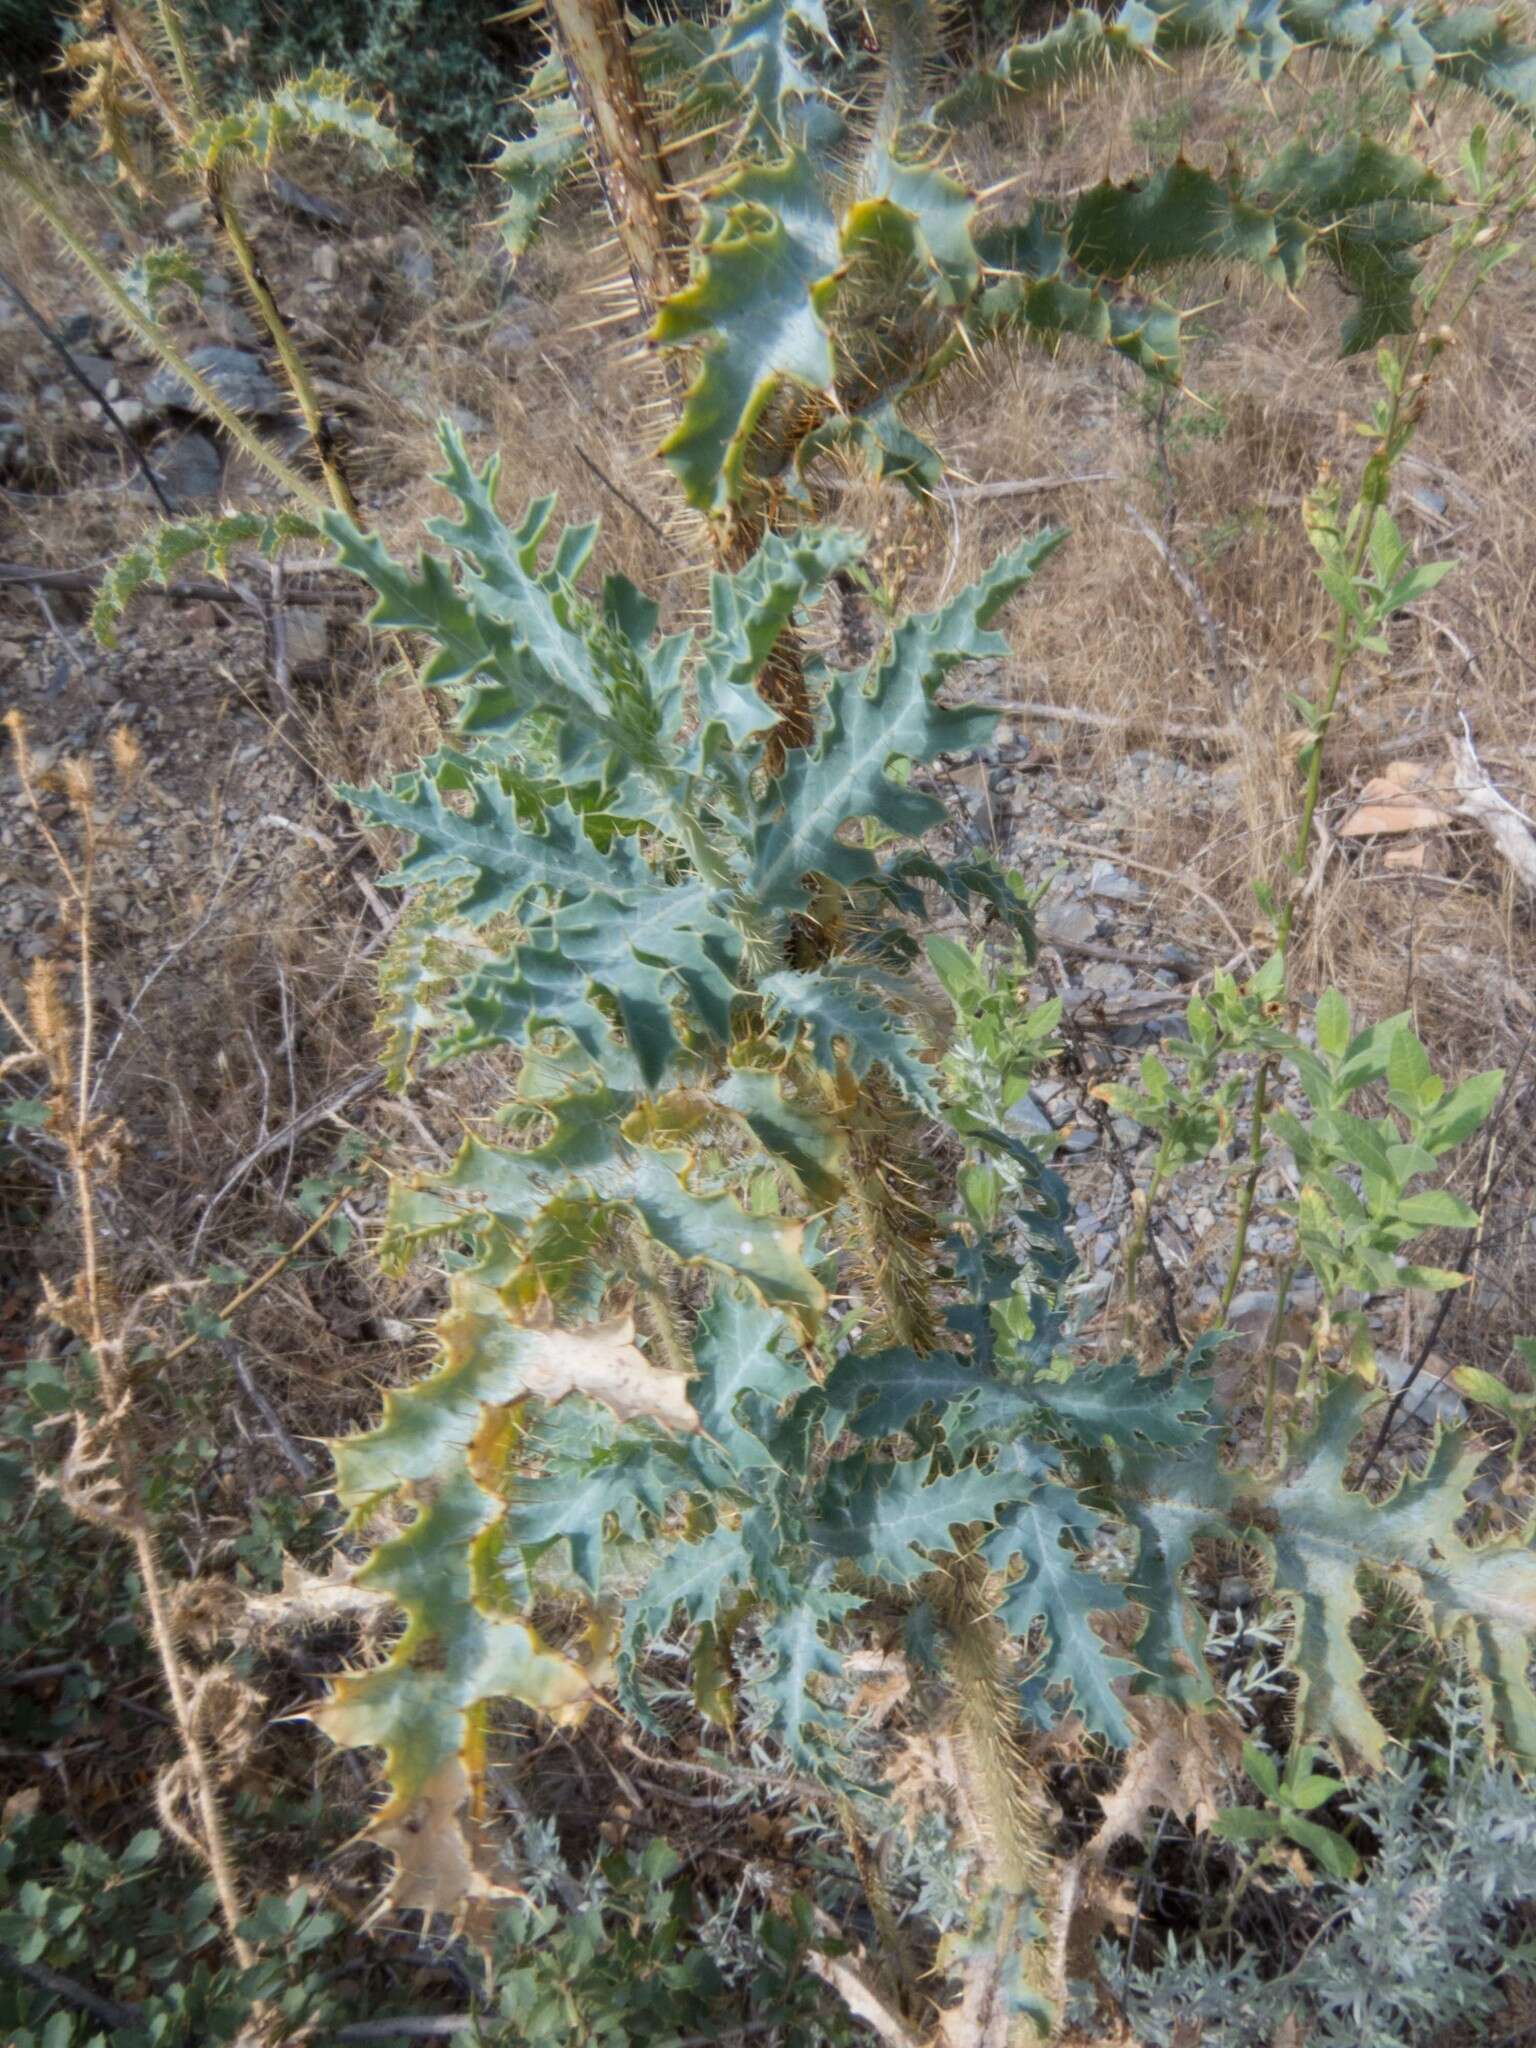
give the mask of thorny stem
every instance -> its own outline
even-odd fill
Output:
[[[677,1318],[664,1261],[653,1239],[641,1228],[637,1226],[628,1233],[628,1252],[639,1294],[639,1302],[650,1339],[656,1346],[667,1369],[687,1377],[694,1370],[690,1347]]]
[[[123,289],[44,185],[13,157],[6,162],[7,173],[91,279],[121,319],[194,391],[203,405],[248,456],[302,503],[314,510],[324,510],[324,502],[305,479],[280,456],[228,405],[189,361],[159,323],[146,316]]]
[[[303,359],[294,342],[247,233],[239,207],[217,161],[201,166],[204,190],[216,224],[226,240],[275,349],[336,508],[357,524],[362,520]],[[159,83],[152,64],[118,16],[113,19],[113,29],[132,66],[149,87],[158,112],[175,141],[190,154],[196,127],[208,117],[196,67],[174,0],[157,0],[157,14],[173,55],[185,112]]]

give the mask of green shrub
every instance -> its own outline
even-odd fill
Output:
[[[469,169],[487,158],[492,136],[509,125],[506,103],[514,89],[519,45],[514,35],[485,26],[484,10],[444,0],[323,0],[301,7],[292,0],[191,0],[185,12],[200,40],[214,56],[227,49],[226,62],[209,67],[227,79],[230,100],[271,88],[283,78],[324,65],[343,69],[367,95],[390,94],[401,133],[412,143],[427,181],[447,188],[465,183]]]

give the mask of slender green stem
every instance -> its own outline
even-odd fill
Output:
[[[1263,1139],[1268,1103],[1268,1092],[1275,1064],[1272,1056],[1265,1059],[1259,1069],[1255,1093],[1249,1149],[1249,1168],[1239,1197],[1234,1244],[1219,1303],[1219,1316],[1224,1319],[1232,1303],[1246,1256],[1248,1231],[1258,1183],[1263,1167]]]
[[[1265,1391],[1263,1423],[1264,1455],[1266,1463],[1272,1459],[1277,1383],[1279,1344],[1298,1260],[1293,1254],[1282,1268],[1277,1285],[1275,1305],[1269,1323],[1260,1363],[1263,1371]]]
[[[1125,1308],[1128,1327],[1132,1319],[1138,1296],[1138,1272],[1146,1246],[1154,1206],[1170,1171],[1173,1142],[1171,1133],[1165,1133],[1162,1138],[1141,1206],[1138,1210],[1125,1252]]]

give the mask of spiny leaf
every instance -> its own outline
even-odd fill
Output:
[[[1269,1493],[1265,1504],[1275,1519],[1265,1544],[1273,1558],[1277,1591],[1290,1596],[1297,1615],[1296,1667],[1302,1682],[1303,1725],[1313,1733],[1342,1740],[1373,1764],[1381,1763],[1388,1738],[1361,1690],[1366,1666],[1350,1638],[1350,1624],[1366,1610],[1360,1575],[1366,1566],[1399,1574],[1418,1595],[1437,1637],[1470,1626],[1498,1724],[1517,1751],[1536,1756],[1536,1701],[1526,1675],[1530,1639],[1536,1628],[1536,1547],[1527,1533],[1472,1547],[1456,1531],[1477,1464],[1460,1431],[1441,1436],[1423,1473],[1406,1475],[1397,1491],[1378,1507],[1343,1484],[1351,1445],[1375,1392],[1346,1376],[1327,1391],[1312,1434],[1295,1445],[1295,1475]]]
[[[1125,1707],[1114,1688],[1115,1680],[1132,1677],[1135,1667],[1116,1658],[1088,1619],[1095,1612],[1115,1612],[1126,1605],[1125,1588],[1078,1567],[1079,1554],[1089,1548],[1102,1518],[1062,1485],[1044,1485],[1027,1500],[1010,1504],[999,1516],[999,1527],[981,1546],[992,1569],[1006,1575],[1015,1563],[1024,1564],[1024,1575],[1006,1585],[997,1613],[1010,1635],[1028,1639],[1037,1620],[1044,1626],[1034,1678],[1037,1685],[1069,1687],[1074,1706],[1089,1730],[1124,1748],[1133,1738]]]
[[[565,1031],[598,1072],[630,1086],[629,1072],[648,1088],[658,1087],[674,1072],[684,1053],[674,1010],[685,1002],[696,1025],[719,1044],[728,1041],[730,1009],[737,992],[741,937],[710,891],[693,882],[667,888],[627,889],[549,908],[529,918],[529,941],[510,947],[467,979],[457,1003],[465,1022],[450,1048],[459,1052],[502,1044],[525,1046],[548,1027]],[[621,1025],[629,1063],[622,1061],[609,1009]],[[632,855],[638,880],[650,872],[636,854]]]
[[[301,515],[289,512],[271,514],[210,514],[157,526],[147,541],[121,554],[109,567],[97,590],[91,621],[94,634],[104,647],[116,646],[114,627],[136,594],[149,583],[168,583],[186,562],[196,560],[212,573],[224,577],[236,548],[252,544],[268,559],[294,540],[317,538],[317,528]]]
[[[754,1686],[754,1697],[766,1710],[767,1731],[779,1740],[793,1766],[820,1775],[834,1765],[835,1739],[845,1717],[811,1690],[812,1681],[834,1682],[842,1676],[843,1661],[824,1640],[824,1630],[842,1620],[858,1602],[854,1595],[833,1591],[820,1573],[793,1605],[762,1622],[760,1633],[763,1647],[773,1660],[769,1670]]]
[[[749,442],[766,408],[786,383],[820,394],[833,383],[834,360],[825,314],[835,287],[839,256],[834,215],[807,158],[796,152],[777,165],[747,165],[711,200],[702,239],[695,245],[693,278],[661,307],[650,337],[662,347],[698,346],[702,361],[677,426],[660,450],[676,473],[689,503],[706,512],[724,509],[741,494]]]
[[[690,1168],[684,1155],[647,1152],[640,1155],[630,1199],[646,1230],[682,1262],[711,1265],[746,1281],[765,1303],[793,1312],[809,1328],[825,1309],[826,1292],[801,1258],[805,1226],[781,1216],[749,1215],[729,1193],[695,1194],[689,1186]]]
[[[891,1465],[856,1456],[832,1465],[823,1486],[811,1539],[821,1551],[897,1586],[908,1586],[930,1569],[930,1555],[954,1551],[953,1526],[978,1522],[993,1524],[1001,1518],[1002,1504],[1027,1498],[1037,1487],[1047,1468],[1025,1446],[1008,1446],[990,1470],[972,1466],[951,1474],[935,1473],[926,1458]]]
[[[716,1092],[716,1100],[741,1115],[766,1153],[786,1167],[814,1206],[825,1209],[835,1203],[842,1193],[846,1137],[834,1120],[809,1101],[788,1099],[781,1076],[757,1069],[737,1068]]]
[[[399,1486],[432,1483],[465,1459],[488,1410],[533,1397],[552,1404],[577,1393],[601,1401],[620,1419],[643,1418],[686,1434],[700,1427],[679,1375],[653,1368],[633,1343],[633,1324],[627,1318],[573,1332],[515,1324],[498,1296],[467,1273],[454,1277],[450,1307],[438,1324],[443,1362],[424,1382],[385,1395],[383,1420],[374,1430],[336,1445],[337,1492],[344,1505],[356,1508]]]
[[[551,196],[586,154],[585,136],[577,108],[569,96],[561,95],[536,101],[531,105],[532,127],[529,135],[506,142],[488,167],[501,185],[503,202],[494,224],[511,256],[521,256],[533,238]]]
[[[741,1474],[773,1468],[776,1462],[768,1446],[777,1410],[807,1390],[811,1383],[804,1365],[792,1357],[795,1337],[785,1317],[732,1288],[717,1284],[695,1330],[693,1344],[697,1377],[690,1384],[690,1396],[702,1430]]]
[[[835,1076],[844,1065],[854,1077],[863,1078],[876,1063],[885,1069],[902,1093],[914,1104],[937,1114],[938,1102],[934,1070],[926,1061],[924,1042],[901,1022],[868,981],[826,971],[815,973],[781,970],[762,977],[758,987],[771,1020],[791,1020],[807,1032],[812,1055],[820,1069]]]
[[[867,1443],[906,1429],[929,1407],[942,1423],[947,1443],[960,1449],[981,1438],[993,1441],[1012,1435],[1039,1415],[1027,1391],[945,1351],[920,1355],[904,1348],[846,1355],[826,1378],[829,1435],[848,1428]]]
[[[358,1584],[388,1595],[404,1610],[409,1624],[384,1664],[337,1680],[328,1699],[310,1710],[310,1717],[338,1744],[383,1749],[390,1796],[367,1830],[398,1859],[390,1897],[400,1907],[456,1914],[466,1895],[489,1889],[477,1875],[462,1816],[480,1772],[486,1702],[510,1697],[547,1712],[567,1711],[587,1698],[590,1683],[577,1665],[546,1647],[526,1622],[503,1617],[481,1602],[486,1540],[499,1505],[474,1479],[462,1456],[448,1461],[407,1530],[379,1546],[357,1576]]]
[[[859,535],[812,527],[789,536],[770,532],[744,567],[730,576],[715,573],[710,584],[711,630],[700,650],[695,679],[700,723],[706,735],[715,728],[734,746],[742,745],[774,722],[774,713],[753,688],[795,612],[818,598],[829,579],[859,557],[865,544]]]
[[[382,166],[409,175],[414,163],[412,150],[380,117],[380,105],[357,95],[350,80],[341,72],[319,68],[234,112],[206,122],[189,141],[182,155],[191,168],[207,171],[231,156],[253,157],[264,169],[270,167],[277,152],[299,138],[337,138],[356,144]]]
[[[464,770],[455,760],[440,758],[439,772],[398,776],[392,789],[340,786],[337,793],[373,821],[408,832],[416,843],[394,872],[381,878],[383,886],[407,887],[422,883],[467,880],[472,886],[458,895],[453,908],[475,925],[518,909],[536,889],[567,901],[614,888],[616,874],[637,884],[649,873],[630,851],[629,864],[604,857],[587,837],[579,815],[566,804],[543,810],[537,831],[518,820],[515,799],[495,775]],[[444,791],[471,797],[467,812],[444,801]]]
[[[147,318],[158,319],[160,300],[176,287],[184,288],[196,301],[203,298],[205,273],[182,248],[171,246],[152,246],[144,250],[118,273],[118,281],[130,299]]]
[[[871,817],[904,836],[918,837],[943,817],[942,805],[890,776],[891,760],[928,761],[940,753],[966,751],[986,740],[996,721],[992,711],[950,710],[936,702],[937,685],[961,661],[1006,653],[1004,638],[987,630],[996,614],[1064,538],[1057,530],[1025,539],[993,564],[979,581],[935,613],[911,615],[898,626],[878,666],[833,677],[824,720],[815,746],[794,752],[774,787],[776,802],[757,825],[752,850],[751,891],[765,909],[796,910],[805,900],[804,877],[809,870],[849,887],[878,872],[873,854],[843,842],[839,832],[852,819]]]

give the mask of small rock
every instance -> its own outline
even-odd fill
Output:
[[[1254,1602],[1254,1590],[1250,1582],[1242,1575],[1230,1575],[1222,1578],[1218,1591],[1217,1605],[1222,1609],[1229,1612],[1251,1607]]]
[[[1091,1150],[1099,1143],[1099,1133],[1093,1125],[1078,1123],[1067,1130],[1061,1141],[1061,1149],[1071,1155],[1079,1155]]]
[[[435,265],[418,230],[406,229],[396,238],[395,251],[396,265],[403,280],[415,291],[424,295],[432,289],[435,281]]]
[[[1399,1412],[1410,1415],[1427,1428],[1437,1421],[1448,1426],[1464,1422],[1467,1416],[1466,1404],[1458,1393],[1440,1378],[1433,1359],[1412,1383]],[[1411,1370],[1409,1363],[1395,1354],[1377,1350],[1375,1361],[1380,1377],[1395,1394],[1407,1384]]]
[[[204,201],[200,198],[187,201],[166,213],[163,220],[165,232],[175,235],[188,233],[198,228],[204,220]]]
[[[1148,1140],[1150,1134],[1145,1127],[1124,1116],[1112,1116],[1111,1126],[1122,1147],[1131,1150],[1138,1148]]]
[[[284,633],[288,662],[295,673],[323,669],[329,661],[329,640],[327,620],[323,611],[316,606],[283,610]]]
[[[1098,918],[1090,904],[1080,899],[1054,899],[1048,896],[1040,908],[1037,920],[1040,935],[1044,940],[1067,944],[1091,942],[1098,931]]]
[[[335,244],[327,241],[319,244],[313,254],[311,267],[315,278],[323,284],[333,284],[338,280],[340,265],[339,252]]]
[[[121,425],[131,431],[142,425],[148,416],[147,409],[141,401],[132,397],[113,398],[113,408]]]
[[[1027,1135],[1050,1135],[1056,1127],[1048,1113],[1031,1091],[1006,1111],[1002,1120],[1004,1128],[1015,1130]]]
[[[471,409],[449,403],[441,409],[443,415],[457,430],[460,434],[469,437],[482,436],[490,432],[489,424]]]
[[[202,375],[221,399],[238,411],[261,417],[281,417],[288,411],[286,399],[257,356],[244,350],[209,344],[191,351],[186,360]],[[202,403],[189,385],[170,368],[162,368],[150,379],[143,392],[144,403],[156,410],[203,411]]]
[[[521,321],[513,320],[504,323],[495,330],[490,338],[489,346],[500,354],[517,355],[526,352],[535,346],[536,338],[531,328]]]
[[[1442,517],[1446,513],[1448,500],[1444,493],[1426,485],[1421,485],[1409,491],[1409,501],[1414,507],[1432,518]]]
[[[1128,992],[1135,984],[1135,975],[1132,969],[1119,962],[1095,962],[1084,971],[1083,980],[1085,986],[1107,994],[1119,994]]]
[[[109,388],[116,375],[116,365],[106,358],[98,355],[71,351],[71,362],[78,373],[85,378],[93,390],[110,394]]]
[[[268,175],[267,188],[269,197],[287,213],[333,228],[342,229],[351,225],[351,218],[345,209],[330,199],[309,193],[279,173],[273,172]]]
[[[202,432],[190,430],[161,438],[152,452],[152,465],[163,489],[174,503],[184,504],[217,496],[222,482],[223,456],[217,443]],[[143,489],[142,480],[136,480],[136,488]]]
[[[1145,899],[1146,892],[1143,886],[1114,867],[1112,863],[1102,860],[1095,863],[1090,875],[1090,890],[1093,895],[1124,903],[1139,903]]]

